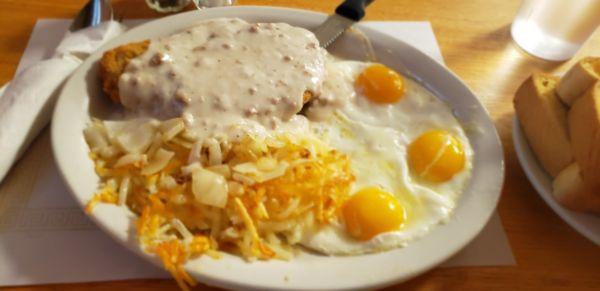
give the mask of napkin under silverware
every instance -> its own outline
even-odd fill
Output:
[[[121,24],[115,21],[106,21],[97,26],[90,27],[73,32],[68,32],[55,50],[53,57],[35,64],[27,68],[14,77],[0,98],[0,182],[2,181],[12,166],[21,156],[33,140],[50,121],[54,105],[63,83],[78,66],[92,53],[107,41],[120,34],[125,30]]]

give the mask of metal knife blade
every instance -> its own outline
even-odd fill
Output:
[[[321,46],[325,48],[335,41],[341,34],[353,25],[355,21],[339,15],[337,14],[333,14],[328,17],[314,32]]]
[[[349,28],[355,23],[359,21],[364,17],[365,11],[364,12],[365,7],[372,3],[375,0],[346,0],[336,8],[335,14],[330,15],[321,25],[314,30],[314,32],[321,46],[325,48],[331,44]]]
[[[70,31],[73,32],[83,28],[96,26],[105,21],[112,20],[113,18],[113,10],[109,0],[91,0],[81,9],[69,28]]]

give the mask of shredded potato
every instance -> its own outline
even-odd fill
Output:
[[[155,135],[145,152],[128,152],[128,148],[119,146],[118,140],[102,122],[96,120],[86,130],[86,137],[91,149],[90,156],[101,179],[100,189],[87,204],[86,211],[91,212],[97,203],[124,204],[139,216],[136,222],[139,241],[147,252],[156,254],[184,291],[196,283],[183,269],[184,263],[191,258],[206,254],[212,257],[218,257],[217,251],[225,249],[241,254],[246,260],[289,259],[293,256],[292,245],[298,242],[303,228],[330,223],[347,197],[354,178],[350,171],[349,158],[310,136],[301,137],[284,134],[265,139],[248,136],[232,144],[212,139],[201,143],[181,140],[190,135],[178,120],[167,121],[162,124],[150,123],[148,131]],[[203,173],[202,185],[194,187],[192,176]],[[107,146],[118,151],[111,155],[101,155]],[[194,193],[193,189],[210,189],[205,193]],[[146,133],[135,133],[147,139]],[[226,199],[224,206],[220,203],[221,199]],[[220,195],[211,198],[205,195]],[[212,186],[205,183],[219,183]]]

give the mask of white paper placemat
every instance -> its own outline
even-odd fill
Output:
[[[115,280],[141,278],[168,278],[167,273],[131,253],[102,232],[90,222],[71,197],[61,179],[51,154],[49,133],[47,128],[0,186],[0,267],[0,286]],[[483,232],[466,248],[441,266],[442,267],[515,265],[515,261],[497,213],[495,213]],[[41,59],[49,57],[70,24],[70,20],[60,19],[40,19],[36,24],[19,65],[20,70]],[[443,58],[429,22],[367,22],[367,25],[410,43],[441,63]],[[124,22],[131,26],[139,24],[142,20]]]

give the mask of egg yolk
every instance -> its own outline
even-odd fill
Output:
[[[342,212],[347,232],[353,237],[359,240],[368,240],[381,233],[387,232],[400,229],[405,218],[404,210],[396,198],[391,194],[381,189],[374,187],[370,187],[361,190],[349,198],[342,207]]]
[[[432,182],[443,182],[450,179],[464,168],[465,160],[465,156],[463,148],[460,142],[454,135],[449,132],[441,130],[431,130],[423,134],[410,144],[408,148],[408,163],[413,172],[425,179]]]
[[[366,68],[358,77],[355,82],[355,86],[370,100],[377,103],[393,103],[398,101],[405,94],[404,80],[400,74],[388,67],[381,64],[375,64]]]

